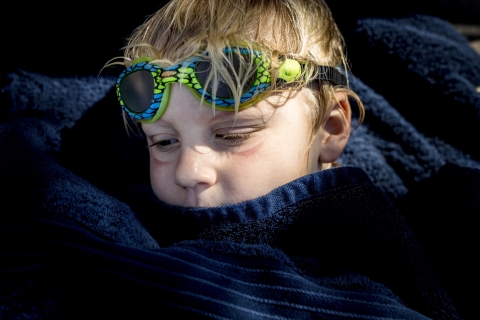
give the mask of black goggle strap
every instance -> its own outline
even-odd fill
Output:
[[[340,85],[343,86],[347,86],[347,79],[340,69],[328,66],[316,66],[317,77],[316,80],[323,81],[327,81],[336,86]],[[300,63],[295,60],[289,59],[288,58],[283,61],[278,71],[278,79],[282,82],[289,82],[299,78],[302,73],[304,66]]]
[[[318,73],[317,80],[322,81],[327,81],[331,83],[335,86],[347,86],[348,82],[346,76],[337,68],[332,67],[328,66],[317,66],[317,71]]]

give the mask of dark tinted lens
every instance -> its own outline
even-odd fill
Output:
[[[126,76],[123,80],[120,87],[121,95],[125,105],[127,107],[132,111],[136,113],[141,113],[147,110],[151,103],[153,97],[154,91],[154,85],[153,78],[150,72],[145,70],[141,70],[132,73]]]
[[[210,73],[211,69],[211,65],[209,61],[199,61],[196,66],[196,75],[199,82],[203,89],[205,88],[205,84]],[[232,98],[233,96],[229,86],[218,74],[217,80],[219,81],[216,94],[217,98]],[[237,54],[232,54],[230,57],[232,62],[235,73],[230,67],[226,65],[226,67],[235,85],[237,85],[235,79],[235,74],[239,74],[240,64],[239,58]],[[242,93],[246,92],[250,89],[254,82],[255,74],[252,74],[249,78],[245,85],[242,89]],[[211,94],[213,85],[213,79],[211,79],[207,88],[206,87],[206,91]],[[247,61],[249,59],[247,56]]]

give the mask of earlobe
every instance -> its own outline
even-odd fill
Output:
[[[328,104],[324,118],[311,148],[317,150],[318,169],[322,169],[324,163],[331,163],[338,159],[346,145],[349,138],[351,127],[351,109],[348,97],[344,92],[336,92]]]

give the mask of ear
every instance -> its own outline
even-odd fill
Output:
[[[316,170],[320,170],[325,168],[325,164],[330,164],[339,158],[348,141],[351,129],[351,109],[348,97],[344,92],[336,92],[328,104],[324,118],[318,130],[311,149],[310,159],[312,166],[317,166]]]

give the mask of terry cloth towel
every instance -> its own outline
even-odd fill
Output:
[[[416,15],[397,19],[371,18],[358,20],[356,34],[350,50],[354,74],[363,81],[352,81],[352,87],[360,96],[366,105],[366,119],[364,124],[354,133],[346,151],[344,163],[362,167],[371,175],[373,180],[383,185],[388,194],[398,197],[418,181],[431,176],[447,162],[466,167],[480,168],[480,150],[475,141],[480,135],[480,56],[458,32],[447,22],[434,17]],[[363,156],[374,152],[378,157]],[[373,168],[380,168],[376,175]]]
[[[365,62],[353,64],[356,77],[350,77],[352,87],[366,104],[367,119],[354,133],[341,159],[344,168],[321,173],[336,182],[316,200],[284,196],[285,211],[275,196],[269,202],[273,212],[261,206],[240,214],[200,214],[196,211],[184,211],[153,201],[148,174],[148,155],[141,132],[125,133],[122,117],[112,87],[114,79],[103,77],[58,78],[19,71],[8,76],[10,82],[2,89],[3,106],[0,110],[0,130],[1,280],[2,299],[0,311],[5,318],[22,314],[32,317],[96,317],[155,312],[182,312],[209,317],[299,317],[320,313],[326,318],[345,318],[347,309],[353,317],[369,313],[379,317],[422,318],[404,306],[436,319],[460,318],[443,289],[458,302],[468,291],[457,282],[461,267],[451,274],[437,264],[448,258],[431,249],[435,239],[450,231],[444,226],[456,226],[460,235],[466,224],[474,226],[479,213],[466,208],[467,219],[455,219],[464,215],[452,214],[431,233],[429,215],[419,216],[404,212],[412,209],[407,196],[402,211],[416,229],[415,238],[430,246],[424,257],[405,222],[360,170],[347,166],[356,166],[365,170],[376,185],[395,201],[409,191],[417,192],[416,182],[433,176],[447,162],[479,169],[479,155],[474,143],[463,143],[461,137],[478,137],[478,93],[472,90],[478,83],[479,58],[462,38],[445,22],[434,18],[417,16],[398,20],[366,19],[359,22],[358,35],[362,50],[358,55]],[[471,317],[474,306],[458,304],[464,317]],[[450,237],[457,241],[447,252],[453,253],[466,242],[462,238]],[[471,252],[462,261],[476,258],[475,237],[469,245]],[[169,226],[190,225],[168,237]],[[474,179],[476,174],[446,175]],[[470,272],[464,272],[465,279],[477,277]],[[261,289],[256,296],[252,291],[259,283]],[[318,227],[322,232],[301,233]],[[252,237],[248,230],[257,230],[258,237]],[[433,186],[454,185],[434,181]],[[301,184],[316,180],[309,175]],[[112,297],[113,305],[104,296]],[[312,233],[317,242],[308,238]],[[165,215],[151,215],[162,211]],[[299,236],[285,238],[286,234]]]

